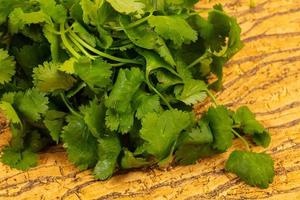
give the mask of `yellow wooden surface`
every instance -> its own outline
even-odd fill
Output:
[[[224,163],[233,147],[229,152],[210,158],[201,160],[198,164],[184,167],[180,166],[164,171],[154,169],[142,171],[137,170],[129,173],[119,174],[106,182],[94,181],[89,171],[80,172],[68,162],[63,148],[55,147],[41,154],[39,166],[26,172],[14,170],[0,164],[0,199],[10,200],[60,199],[74,200],[79,199],[97,199],[101,200],[112,199],[238,199],[260,199],[289,200],[300,199],[300,61],[300,0],[255,0],[257,7],[249,10],[249,0],[214,0],[210,3],[203,3],[202,7],[209,8],[213,3],[220,2],[225,4],[225,9],[231,14],[236,16],[243,30],[242,37],[245,43],[244,49],[229,62],[225,71],[224,90],[217,95],[219,101],[232,108],[242,105],[247,105],[257,114],[257,118],[268,128],[272,135],[272,142],[267,152],[271,154],[275,161],[276,175],[274,182],[268,189],[264,190],[247,186],[233,175],[224,172]],[[9,133],[2,133],[0,137],[0,146],[4,145],[9,137]],[[236,140],[233,148],[242,148],[242,144]],[[253,147],[254,151],[263,151],[258,147]]]

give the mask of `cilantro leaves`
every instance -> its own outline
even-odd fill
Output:
[[[267,188],[272,181],[275,174],[274,173],[274,164],[272,158],[268,155],[264,153],[245,152],[241,151],[234,151],[230,156],[227,162],[226,161],[226,165],[225,169],[231,172],[235,173],[244,181],[250,185],[254,186],[258,186],[262,188]]]
[[[0,84],[2,84],[6,83],[10,81],[13,75],[14,76],[15,74],[15,62],[13,58],[14,57],[9,56],[8,52],[2,49],[0,49]]]
[[[233,116],[233,118],[237,127],[241,129],[247,135],[253,136],[252,137],[253,141],[258,145],[265,147],[269,145],[271,139],[269,134],[261,124],[255,119],[255,115],[250,111],[248,107],[243,106],[239,108]]]
[[[20,151],[16,151],[13,149],[9,147],[5,147],[3,150],[3,154],[1,158],[1,162],[14,168],[21,170],[26,170],[37,165],[37,154],[32,152],[32,151],[27,150],[22,152]]]
[[[71,115],[66,118],[68,125],[63,128],[62,135],[62,139],[67,150],[69,160],[78,166],[82,170],[86,169],[90,167],[94,166],[97,161],[97,141],[93,137],[83,119],[78,116]]]
[[[59,65],[58,64],[45,62],[44,64],[39,66],[39,67],[34,68],[33,73],[33,80],[34,84],[40,91],[45,92],[54,92],[58,90],[66,90],[70,89],[73,85],[75,81],[74,78],[58,70]]]
[[[192,28],[182,17],[178,16],[151,16],[148,20],[149,23],[152,28],[153,26],[156,33],[157,33],[166,40],[171,40],[174,44],[175,45],[180,47],[184,43],[188,43],[195,42],[197,39],[197,32],[194,30]]]
[[[192,164],[203,158],[227,151],[232,145],[234,137],[238,137],[245,144],[247,151],[233,151],[226,164],[226,170],[235,173],[248,184],[264,188],[272,181],[274,174],[273,162],[267,154],[251,152],[247,139],[252,140],[252,144],[267,147],[271,139],[268,132],[247,107],[243,106],[234,111],[218,104],[210,89],[222,89],[223,65],[243,47],[240,37],[241,30],[235,18],[228,16],[220,5],[214,6],[204,18],[192,8],[199,0],[161,0],[157,1],[143,0],[82,0],[70,1],[42,0],[35,1],[23,0],[1,0],[0,5],[0,99],[0,109],[10,122],[11,138],[10,144],[2,150],[1,157],[2,162],[16,169],[26,170],[38,164],[38,152],[47,146],[62,143],[68,154],[68,159],[81,170],[92,169],[95,178],[101,180],[109,179],[117,170],[145,167],[155,165],[165,167],[173,162],[184,165]],[[192,111],[195,104],[205,101],[209,97],[214,103],[199,120]],[[207,79],[214,73],[218,79],[210,84]]]
[[[160,160],[167,157],[171,150],[172,145],[176,142],[180,132],[190,126],[191,122],[191,117],[189,113],[183,112],[176,110],[172,110],[170,111],[165,111],[160,114],[150,113],[145,116],[142,121],[142,128],[140,132],[141,138],[145,141],[142,146],[139,150],[143,149],[146,152],[150,154],[155,156],[156,158]]]
[[[218,150],[221,151],[226,151],[232,144],[233,135],[231,130],[233,122],[229,115],[229,112],[226,107],[222,106],[219,106],[215,108],[210,107],[205,117],[209,123],[214,137],[213,147]]]

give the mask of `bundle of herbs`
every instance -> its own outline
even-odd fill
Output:
[[[267,147],[270,142],[270,136],[266,129],[256,120],[254,114],[245,106],[233,111],[218,103],[212,93],[222,88],[222,66],[244,46],[240,39],[240,28],[235,18],[228,16],[220,5],[215,6],[203,17],[194,9],[194,5],[198,0],[6,0],[0,0],[0,108],[10,122],[11,138],[10,144],[2,150],[1,161],[16,169],[26,170],[37,165],[38,152],[50,145],[61,143],[66,148],[69,160],[82,170],[92,168],[95,179],[104,180],[110,177],[118,170],[154,166],[165,167],[173,163],[186,165],[195,163],[198,159],[224,152],[231,147],[234,138],[238,137],[245,145],[245,151],[234,151],[230,156],[225,167],[227,171],[235,173],[243,180],[250,185],[266,188],[273,179],[274,173],[274,165],[270,156],[264,153],[251,152],[247,140],[256,145]],[[193,111],[193,105],[208,99],[212,100],[212,106],[198,119]]]

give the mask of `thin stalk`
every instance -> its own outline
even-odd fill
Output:
[[[189,65],[186,67],[189,69],[193,67],[202,61],[207,57],[207,53],[204,53],[204,54]]]
[[[119,67],[125,65],[125,63],[112,63],[114,64],[110,63],[109,64],[113,67]]]
[[[62,41],[66,49],[77,59],[79,59],[81,57],[80,54],[78,54],[70,44],[65,34],[65,29],[64,24],[60,24],[60,28],[61,36]]]
[[[64,103],[71,113],[76,116],[81,117],[83,117],[71,107],[68,101],[63,93],[60,93],[60,95]]]
[[[208,96],[212,99],[214,106],[218,106],[219,104],[217,100],[213,94],[207,89],[206,92]]]
[[[88,53],[79,43],[79,41],[78,43],[76,39],[73,39],[75,38],[71,35],[69,35],[69,37],[71,40],[83,54],[92,60],[95,60],[96,58],[96,56],[94,56]]]
[[[81,38],[71,31],[69,33],[84,47],[94,53],[102,57],[106,57],[105,58],[119,62],[128,63],[137,64],[141,64],[140,62],[130,59],[120,58],[107,54],[96,49],[92,47],[84,41]]]
[[[125,30],[121,27],[113,27],[108,25],[104,25],[104,28],[106,28],[116,31],[122,31]]]
[[[108,49],[113,50],[118,50],[122,48],[128,48],[129,46],[129,48],[135,45],[131,44],[133,43],[130,43],[122,46],[116,47],[112,47]]]
[[[243,142],[245,146],[247,151],[250,151],[249,145],[247,141],[237,132],[233,129],[231,130],[234,134],[235,135]]]
[[[238,124],[236,124],[231,127],[233,128],[240,128],[240,125]]]
[[[143,23],[149,19],[152,15],[152,13],[150,13],[150,15],[146,17],[143,18],[131,23],[127,26],[126,25],[126,29],[130,29],[135,27]]]
[[[76,89],[70,91],[67,95],[67,98],[70,98],[77,94],[79,91],[87,86],[86,83],[83,82],[81,83],[76,87],[78,88],[74,88]]]
[[[164,96],[154,87],[150,81],[148,75],[146,78],[146,82],[149,88],[153,90],[165,103],[170,110],[174,109],[172,107]]]
[[[49,26],[47,30],[52,33],[57,35],[61,35],[61,32],[60,31],[56,31],[54,28]]]

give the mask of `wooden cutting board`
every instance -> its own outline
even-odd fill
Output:
[[[199,7],[210,8],[216,1],[225,4],[225,9],[231,14],[236,16],[243,30],[242,37],[245,43],[244,49],[229,62],[225,70],[224,90],[217,94],[218,100],[231,108],[235,108],[241,105],[247,105],[257,114],[257,118],[268,128],[272,135],[272,142],[267,152],[271,154],[275,161],[276,175],[274,182],[268,189],[264,190],[247,186],[232,174],[224,173],[224,162],[233,148],[227,153],[199,161],[196,165],[183,167],[179,166],[166,171],[154,170],[141,171],[137,170],[124,174],[118,174],[106,182],[94,181],[89,170],[81,172],[68,162],[63,147],[54,147],[41,154],[39,166],[26,172],[14,170],[0,164],[0,199],[10,200],[61,199],[75,200],[80,199],[85,200],[96,199],[100,200],[113,199],[200,199],[259,199],[292,200],[300,199],[300,4],[299,0],[255,0],[258,6],[249,10],[249,0],[214,0],[209,3],[200,2]],[[5,145],[9,137],[9,133],[0,134],[0,146]],[[242,148],[242,144],[236,140],[234,148]],[[260,147],[255,147],[253,151],[263,151]]]

